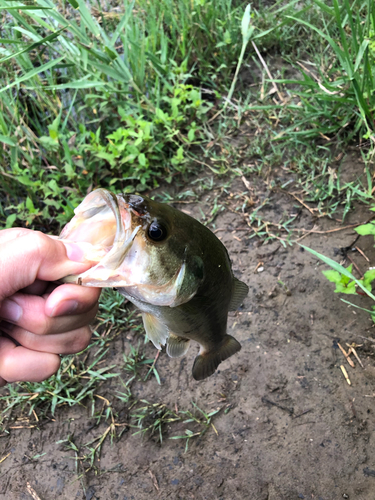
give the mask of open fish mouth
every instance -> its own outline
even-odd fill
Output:
[[[98,189],[89,194],[75,210],[75,216],[64,228],[60,235],[59,239],[87,244],[85,255],[86,260],[98,263],[87,271],[78,275],[71,275],[63,278],[63,282],[99,287],[118,286],[125,286],[129,284],[124,273],[119,273],[121,265],[131,249],[134,240],[141,226],[132,227],[131,211],[128,203],[123,199],[104,189]]]

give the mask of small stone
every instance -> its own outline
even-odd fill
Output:
[[[349,496],[348,495],[344,493],[342,496],[344,499],[349,499]]]

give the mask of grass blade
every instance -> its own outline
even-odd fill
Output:
[[[18,84],[24,81],[32,78],[37,75],[37,74],[48,70],[54,67],[55,66],[64,59],[62,56],[61,58],[54,60],[50,61],[47,63],[41,66],[35,68],[18,78],[13,82],[9,84],[5,87],[1,89],[0,88],[0,93],[1,93]]]
[[[303,245],[299,245],[303,248],[321,260],[326,264],[336,271],[348,277],[356,283],[358,287],[359,287],[371,298],[375,301],[375,296],[368,290],[365,287],[360,281],[356,279],[352,273],[351,273],[337,262],[310,248]]]
[[[2,63],[8,60],[14,58],[16,58],[20,55],[26,52],[30,52],[32,50],[48,42],[52,41],[60,35],[64,29],[60,29],[60,30],[44,38],[39,41],[32,44],[17,52],[2,59],[0,59],[0,63]]]

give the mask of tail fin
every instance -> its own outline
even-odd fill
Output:
[[[217,350],[199,354],[195,359],[192,371],[193,377],[196,380],[202,380],[208,377],[214,373],[220,363],[237,352],[240,351],[241,347],[240,343],[233,337],[226,334],[220,346]]]

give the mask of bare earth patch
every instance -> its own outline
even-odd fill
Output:
[[[203,435],[190,440],[186,453],[184,439],[173,440],[168,438],[184,434],[186,429],[197,430],[194,423],[173,422],[165,426],[161,444],[157,435],[134,436],[127,423],[130,410],[117,401],[118,421],[126,431],[111,444],[109,436],[104,442],[97,468],[84,473],[85,466],[80,459],[83,449],[77,453],[58,442],[70,436],[73,443],[86,443],[105,433],[111,423],[110,419],[95,426],[88,407],[57,408],[55,420],[40,425],[30,418],[34,428],[13,429],[0,437],[0,499],[110,499],[129,500],[170,499],[333,500],[347,498],[354,500],[373,500],[375,488],[374,424],[375,420],[375,375],[374,344],[363,339],[372,337],[374,331],[368,314],[343,303],[320,271],[325,268],[317,259],[297,245],[284,247],[277,238],[262,245],[245,222],[245,216],[226,209],[215,218],[217,234],[228,248],[236,275],[250,286],[250,291],[241,308],[230,316],[227,330],[243,344],[241,352],[221,364],[217,373],[203,382],[194,381],[191,374],[192,363],[198,349],[195,345],[184,359],[170,359],[164,351],[156,362],[162,385],[153,377],[146,381],[138,380],[132,384],[133,395],[150,403],[161,403],[176,413],[181,409],[193,411],[192,401],[207,412],[220,409]],[[270,201],[262,212],[265,219],[277,223],[283,215],[290,216],[299,212],[293,227],[315,230],[300,242],[332,258],[341,260],[340,249],[353,245],[356,235],[352,229],[328,232],[341,226],[339,222],[323,218],[316,219],[290,195],[281,191],[269,191],[266,183],[258,178],[247,178],[258,197],[257,206],[267,197]],[[107,356],[109,364],[117,363],[121,370],[123,348],[128,349],[130,331],[124,331],[112,344]],[[346,343],[362,344],[357,351],[364,365],[351,368],[338,347],[337,341],[347,349]],[[359,207],[346,218],[344,226],[365,221],[370,217],[367,207]],[[372,238],[363,237],[355,244],[375,263],[375,254]],[[105,397],[124,389],[117,379],[113,379],[101,388],[100,396]],[[363,272],[370,266],[360,253],[349,250],[349,256]],[[175,205],[199,218],[201,214],[198,205],[194,204]],[[200,208],[207,214],[211,210],[213,195],[201,197]],[[234,194],[246,191],[243,181],[236,179],[229,190]],[[232,210],[241,203],[225,193],[221,198]],[[351,300],[368,309],[372,303],[360,296]],[[154,347],[148,343],[145,354],[151,359],[155,356]],[[339,366],[344,364],[351,382],[349,387]]]

